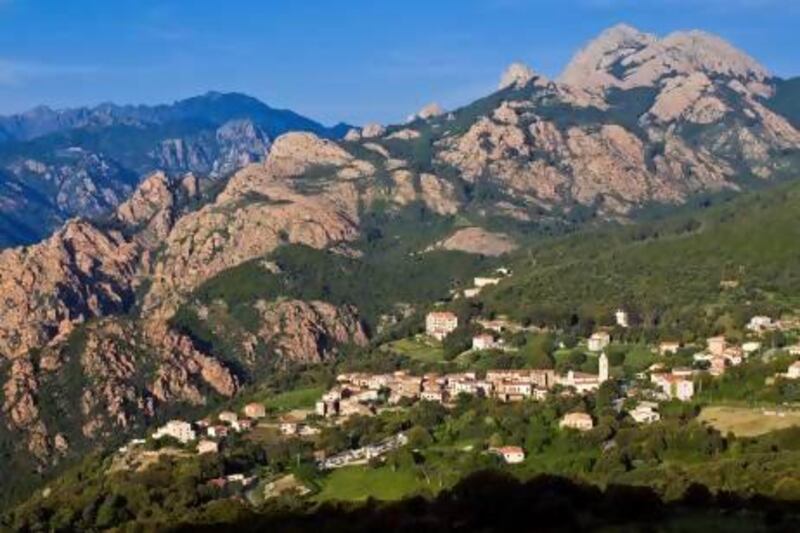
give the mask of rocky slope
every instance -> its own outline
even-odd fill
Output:
[[[309,131],[324,137],[342,136],[346,127],[328,128],[290,111],[273,109],[255,99],[239,94],[209,93],[201,96],[162,106],[117,106],[109,103],[98,107],[56,111],[42,107],[20,115],[0,118],[0,198],[3,216],[0,220],[0,246],[10,246],[38,241],[49,234],[67,219],[76,216],[95,218],[111,213],[135,188],[140,178],[158,169],[176,177],[188,172],[212,178],[226,176],[242,167],[265,158],[273,139],[289,131]]]

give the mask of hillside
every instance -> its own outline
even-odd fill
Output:
[[[762,313],[776,316],[799,307],[800,279],[796,267],[800,255],[793,243],[800,237],[800,186],[792,183],[774,189],[700,203],[705,207],[687,213],[629,226],[617,225],[575,236],[547,241],[533,247],[513,266],[515,275],[481,297],[489,310],[510,314],[522,320],[568,326],[580,323],[590,328],[592,323],[611,324],[613,312],[619,307],[632,311],[639,326],[661,330],[662,336],[695,334],[699,337],[742,326],[746,316]]]

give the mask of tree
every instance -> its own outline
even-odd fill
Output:
[[[471,344],[472,335],[469,329],[465,327],[459,327],[445,338],[443,342],[444,358],[449,361],[470,348]]]
[[[407,434],[409,446],[414,449],[426,447],[432,443],[432,439],[428,431],[423,426],[416,425],[408,430]]]

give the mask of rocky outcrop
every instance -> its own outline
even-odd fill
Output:
[[[653,86],[666,77],[683,77],[700,72],[712,77],[722,76],[728,79],[742,80],[750,92],[763,96],[772,92],[767,83],[771,76],[769,72],[750,57],[716,36],[698,31],[676,32],[662,39],[639,31],[627,25],[618,25],[604,32],[576,55],[561,75],[560,80],[564,84],[594,92],[614,87],[625,89],[647,86]]]
[[[514,63],[509,65],[502,75],[498,86],[498,90],[502,90],[510,87],[514,87],[518,88],[526,85],[530,82],[538,77],[534,70],[522,63]],[[547,81],[542,79],[541,81]]]
[[[88,223],[77,220],[71,222],[45,242],[31,247],[8,250],[0,253],[0,287],[3,297],[0,307],[0,355],[13,358],[26,354],[30,349],[44,345],[57,336],[68,333],[74,324],[90,318],[124,311],[133,301],[134,280],[138,259],[137,246],[127,242],[119,232],[105,232]]]
[[[308,134],[289,134],[277,140],[265,165],[252,165],[236,174],[214,202],[180,219],[165,242],[164,250],[154,269],[153,285],[146,299],[146,307],[168,317],[182,297],[205,280],[222,271],[251,259],[264,256],[283,243],[299,243],[318,248],[324,248],[339,242],[354,240],[358,235],[358,207],[361,196],[355,181],[370,174],[374,169],[368,162],[358,160],[334,143]]]
[[[41,352],[38,371],[31,358],[21,357],[14,360],[4,387],[4,411],[9,426],[27,437],[31,453],[44,462],[50,461],[52,449],[64,454],[70,447],[67,438],[44,421],[49,418],[51,426],[60,426],[57,416],[62,411],[70,413],[70,423],[79,423],[81,438],[93,442],[102,442],[118,432],[129,431],[147,422],[163,407],[180,403],[199,405],[206,403],[210,393],[230,397],[238,391],[238,378],[221,362],[197,350],[188,338],[171,330],[163,323],[141,323],[115,319],[105,319],[82,327],[80,343],[55,342]],[[44,410],[40,406],[43,383],[59,381],[58,375],[64,372],[73,372],[71,388],[50,392]],[[84,385],[75,382],[79,375]]]
[[[338,347],[345,344],[366,345],[368,339],[353,307],[336,307],[328,303],[319,301],[306,302],[294,300],[275,302],[259,302],[256,306],[261,318],[261,326],[256,336],[269,347],[271,352],[286,361],[309,363],[315,363],[329,358],[336,353]]]
[[[369,123],[362,128],[361,133],[362,138],[373,138],[382,136],[386,132],[386,128],[382,125],[377,123]]]
[[[500,256],[510,252],[517,248],[516,243],[506,234],[494,232],[490,232],[482,228],[476,227],[470,227],[458,230],[450,236],[442,241],[434,245],[433,249],[440,249],[454,251],[460,251],[472,254],[491,256]]]
[[[431,102],[433,103],[428,104],[423,107],[416,113],[411,115],[407,118],[407,122],[413,122],[416,120],[426,120],[440,116],[444,114],[445,110],[436,102]]]

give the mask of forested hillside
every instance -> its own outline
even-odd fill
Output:
[[[683,333],[704,335],[722,327],[730,321],[741,323],[745,316],[758,312],[776,314],[797,307],[800,290],[800,252],[796,244],[800,235],[800,185],[786,184],[773,190],[751,193],[732,199],[708,200],[696,211],[631,225],[611,225],[586,233],[543,242],[526,251],[514,265],[515,275],[482,297],[488,310],[536,323],[568,325],[583,321],[610,324],[613,312],[620,307],[631,310],[638,325],[661,330],[664,335]]]

